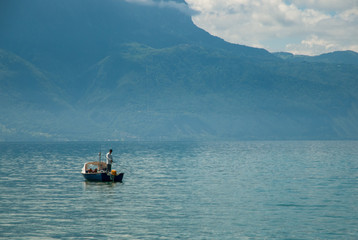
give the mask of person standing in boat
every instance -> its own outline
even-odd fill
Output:
[[[107,172],[111,172],[111,166],[113,162],[112,153],[112,149],[110,149],[108,153],[106,155],[107,171]]]

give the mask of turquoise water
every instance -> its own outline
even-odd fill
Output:
[[[0,143],[1,162],[0,187],[0,237],[6,239],[149,239],[358,239],[358,141],[330,142],[302,142],[143,142],[63,143]],[[125,172],[123,183],[91,183],[85,181],[80,173],[84,162],[95,160],[101,148],[104,154],[109,148],[113,148],[114,168]]]

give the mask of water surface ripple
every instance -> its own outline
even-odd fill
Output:
[[[0,143],[0,181],[0,238],[5,239],[182,239],[358,239],[358,141],[323,141],[254,142],[102,142],[28,143]],[[123,183],[100,183],[86,182],[80,174],[83,162],[97,160],[98,151],[105,151],[112,147],[115,163],[113,168],[125,172]]]

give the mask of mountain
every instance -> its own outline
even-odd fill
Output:
[[[299,57],[285,53],[270,54],[267,50],[232,44],[211,35],[195,26],[191,20],[191,11],[183,1],[151,1],[146,4],[111,0],[69,0],[59,1],[31,0],[4,1],[0,11],[0,50],[0,141],[50,140],[160,140],[275,139],[358,139],[358,73],[357,52],[339,52],[313,57],[304,56]]]
[[[285,60],[293,62],[310,62],[334,64],[348,64],[357,65],[358,63],[358,53],[357,53],[353,51],[337,51],[335,52],[327,53],[316,56],[295,55],[290,53],[283,52],[273,53],[276,56]]]
[[[0,39],[1,46],[30,60],[41,67],[51,67],[44,65],[43,59],[47,58],[53,60],[56,55],[57,64],[68,66],[69,57],[75,63],[85,67],[103,57],[119,49],[121,44],[125,43],[138,42],[156,48],[170,47],[180,44],[190,44],[202,46],[225,48],[240,54],[254,54],[270,56],[268,52],[264,50],[239,46],[227,43],[221,39],[211,36],[206,32],[198,28],[193,24],[190,16],[169,5],[160,6],[156,4],[146,5],[135,4],[122,0],[72,0],[56,1],[36,0],[32,1],[22,0],[16,1],[7,1],[5,6],[0,10],[3,19],[1,27],[2,35],[6,37]],[[176,4],[185,4],[181,0]],[[50,69],[55,71],[55,66]]]

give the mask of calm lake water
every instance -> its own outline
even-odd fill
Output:
[[[0,143],[0,180],[0,238],[27,239],[232,239],[358,239],[358,141],[322,142],[318,141],[280,142],[253,142],[84,142],[54,143]],[[100,148],[104,155],[109,148],[113,148],[114,164],[112,168],[125,172],[123,183],[96,183],[86,182],[80,173],[84,162],[97,160]]]

